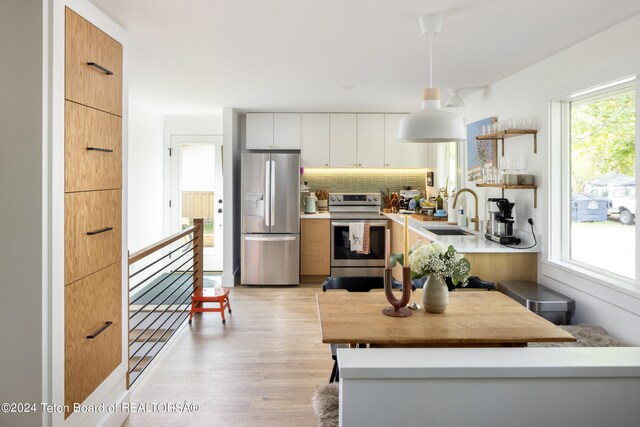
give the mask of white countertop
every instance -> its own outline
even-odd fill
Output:
[[[409,230],[412,230],[425,238],[433,242],[437,242],[445,246],[453,245],[458,252],[465,253],[536,253],[540,252],[540,245],[538,237],[538,244],[532,248],[526,249],[514,249],[486,239],[483,232],[475,232],[473,223],[468,227],[462,227],[463,230],[473,234],[464,236],[447,236],[437,235],[426,230],[426,228],[461,228],[456,225],[443,221],[419,221],[406,214],[384,214],[390,219],[400,224],[404,224],[404,217],[408,217]],[[533,239],[531,233],[521,233],[517,232],[517,236],[521,238],[522,242],[518,245],[512,246],[524,248],[533,245]]]
[[[303,219],[330,219],[330,214],[327,212],[321,213],[307,214],[303,212],[300,213],[300,218]]]

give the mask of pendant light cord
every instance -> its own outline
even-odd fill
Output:
[[[432,80],[433,82],[432,55],[432,48],[433,34],[430,33],[429,36],[429,87],[431,88],[433,87]]]

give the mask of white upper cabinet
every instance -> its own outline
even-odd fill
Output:
[[[301,150],[301,113],[274,113],[274,137],[273,139],[274,149]]]
[[[302,141],[301,164],[306,167],[326,167],[330,166],[330,114],[310,113],[312,114],[302,114]]]
[[[428,167],[429,146],[432,144],[397,142],[398,129],[400,120],[406,114],[384,114],[384,166],[395,168],[424,168]]]
[[[246,118],[246,149],[272,149],[292,150],[300,149],[301,145],[301,113],[247,113]]]
[[[272,149],[274,142],[274,113],[246,113],[246,149]]]
[[[330,114],[330,167],[357,167],[357,114],[337,114]]]
[[[383,114],[357,114],[357,167],[380,168],[384,166],[385,142],[385,120]]]

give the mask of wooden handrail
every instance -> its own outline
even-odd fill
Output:
[[[180,232],[173,235],[167,237],[153,244],[134,253],[129,256],[128,264],[131,265],[136,262],[151,254],[192,233],[195,233],[198,227],[199,226],[194,225],[187,228]]]

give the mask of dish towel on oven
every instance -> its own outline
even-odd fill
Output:
[[[363,251],[364,227],[364,222],[349,222],[349,235],[350,247],[351,251]]]
[[[361,251],[357,251],[357,253],[366,254],[368,255],[370,251],[370,224],[368,223],[364,223],[363,241],[362,246],[363,246]]]

